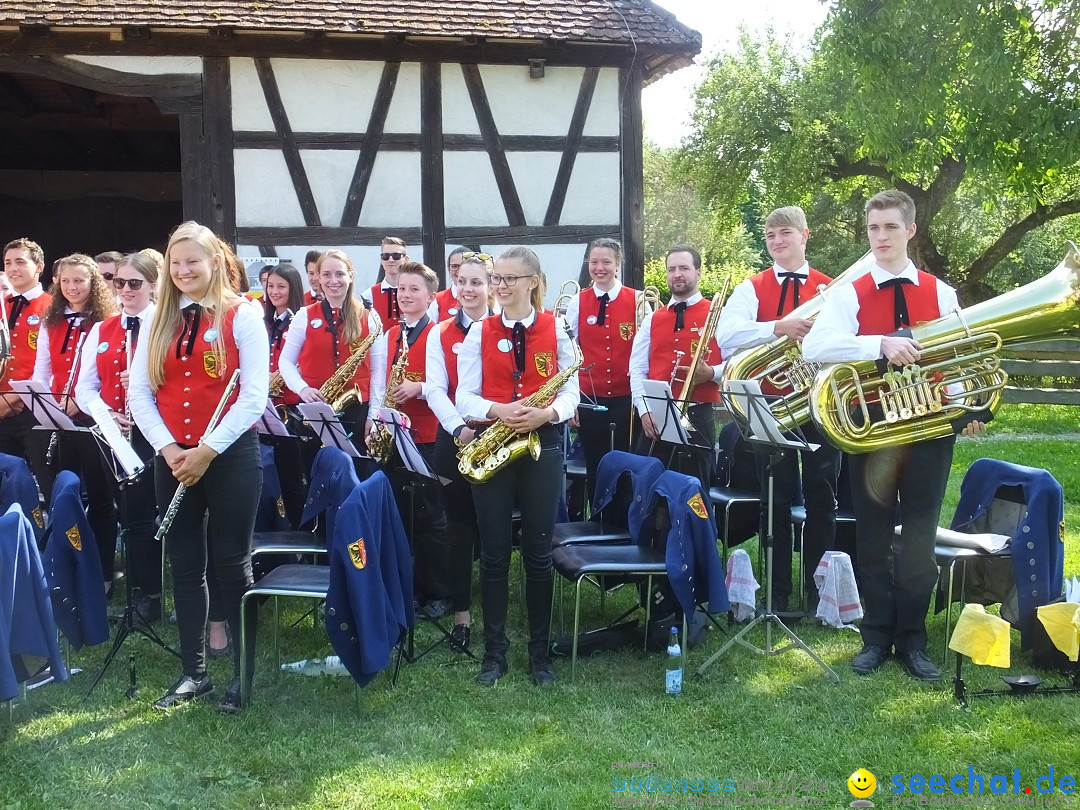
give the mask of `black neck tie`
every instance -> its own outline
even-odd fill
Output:
[[[802,285],[802,280],[808,277],[799,273],[791,272],[782,272],[778,274],[783,280],[780,297],[775,317],[780,318],[785,315],[784,309],[789,287],[793,287],[793,301],[792,308],[798,307],[800,302],[800,289]]]
[[[141,319],[136,316],[127,316],[125,322],[125,330],[129,333],[132,352],[137,344]]]
[[[275,318],[272,329],[270,339],[271,345],[276,349],[280,349],[285,334],[291,321],[292,313],[288,312],[280,318]]]
[[[903,278],[894,278],[885,281],[878,285],[879,289],[883,290],[892,286],[894,293],[894,329],[898,330],[911,325],[911,321],[903,288],[904,284],[915,284],[911,279]]]
[[[524,324],[520,321],[515,323],[512,329],[513,347],[516,369],[514,373],[514,377],[515,381],[520,380],[525,370],[526,360],[526,330]]]
[[[598,297],[599,304],[599,308],[596,321],[596,325],[603,326],[606,321],[607,306],[610,300],[609,294],[605,293]]]
[[[64,340],[61,349],[61,354],[66,353],[76,335],[81,332],[81,326],[75,322],[84,318],[83,313],[77,312],[73,312],[64,315],[68,322]]]
[[[674,328],[674,331],[679,331],[685,329],[684,313],[686,312],[688,305],[686,302],[677,302],[672,307],[676,316]]]
[[[193,354],[195,340],[201,323],[201,308],[199,304],[193,303],[183,308],[182,312],[184,316],[184,326],[176,345],[176,355],[178,359],[186,352],[187,357]]]
[[[8,298],[7,302],[8,306],[8,324],[9,330],[14,329],[23,308],[29,303],[25,296],[21,295],[17,295],[12,297]]]

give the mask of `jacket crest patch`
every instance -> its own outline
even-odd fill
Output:
[[[353,543],[348,545],[348,549],[351,561],[356,569],[361,570],[366,567],[367,563],[365,541],[362,537]]]
[[[82,552],[82,540],[77,526],[73,526],[65,532],[66,535],[73,548],[77,551]]]
[[[708,519],[708,513],[700,493],[696,494],[687,502],[692,511],[700,518],[704,519]]]

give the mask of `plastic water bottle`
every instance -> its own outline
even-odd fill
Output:
[[[669,643],[667,649],[668,656],[666,670],[665,688],[667,694],[674,695],[681,694],[682,688],[682,656],[677,627],[672,627],[669,636]]]
[[[292,663],[282,664],[281,669],[288,672],[296,672],[308,676],[329,675],[334,676],[349,675],[338,656],[327,656],[323,658],[306,659]]]

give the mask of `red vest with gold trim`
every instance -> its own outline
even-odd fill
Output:
[[[439,337],[441,342],[448,381],[448,387],[447,394],[451,402],[455,402],[455,395],[458,382],[458,366],[457,359],[461,344],[464,342],[465,336],[457,326],[454,319],[449,319],[438,323]]]
[[[768,322],[778,320],[788,316],[795,307],[793,290],[789,287],[789,292],[785,299],[782,313],[778,317],[777,313],[782,287],[782,283],[777,280],[774,270],[770,268],[750,278],[758,300],[758,310],[756,318],[758,322]],[[826,285],[832,280],[820,271],[810,268],[806,283],[800,285],[800,304],[804,303],[817,294],[820,285]]]
[[[344,328],[339,328],[336,363],[333,337],[324,317],[321,302],[306,307],[307,321],[305,340],[298,359],[298,367],[303,378],[308,385],[317,389],[322,386],[351,353],[345,339]],[[370,356],[366,356],[352,380],[359,388],[361,402],[366,402],[369,396],[370,374]],[[366,310],[361,317],[361,339],[365,338],[370,332]]]
[[[278,340],[273,340],[273,323],[272,321],[268,335],[270,339],[269,347],[270,351],[270,360],[269,369],[271,374],[278,371],[281,352],[284,346],[288,330],[287,327]],[[300,399],[299,395],[292,391],[285,385],[282,395],[273,398],[274,405],[294,405],[299,403]]]
[[[18,320],[10,331],[11,351],[12,356],[5,373],[0,380],[0,384],[5,390],[10,387],[6,384],[11,380],[23,380],[32,378],[36,359],[37,341],[41,321],[52,300],[48,293],[43,293],[27,303],[21,311]],[[7,296],[5,302],[5,312],[11,314],[13,296]]]
[[[125,315],[119,314],[108,318],[99,325],[99,342],[96,348],[96,366],[100,383],[100,395],[102,399],[111,410],[122,413],[125,407],[126,392],[120,381],[120,374],[127,369],[127,333],[124,327]]]
[[[579,294],[578,340],[583,352],[585,366],[592,365],[592,369],[579,375],[582,393],[590,396],[604,398],[630,396],[629,363],[633,340],[636,332],[636,290],[623,285],[617,298],[607,304],[605,324],[597,324],[600,302],[592,290]]]
[[[675,364],[677,350],[684,353],[678,361],[678,366],[689,366],[699,342],[699,333],[707,318],[711,303],[708,299],[702,298],[684,312],[684,330],[674,331],[676,312],[669,306],[660,309],[652,315],[650,332],[649,379],[670,381]],[[713,381],[707,381],[694,386],[690,399],[695,402],[719,402],[719,385]],[[712,365],[720,364],[722,357],[714,337],[710,336],[702,362]],[[673,386],[673,393],[677,398],[682,391],[683,374],[679,373]]]
[[[504,325],[501,316],[487,317],[481,323],[481,354],[483,365],[481,395],[484,399],[498,403],[510,403],[530,396],[542,387],[558,370],[558,355],[555,317],[549,312],[537,312],[535,322],[526,329],[526,351],[525,368],[519,380],[514,379],[516,369],[512,340],[512,330]]]
[[[456,315],[460,305],[453,292],[453,288],[446,288],[436,293],[436,301],[438,308],[438,318],[439,322]]]
[[[177,443],[188,445],[196,445],[206,432],[206,428],[233,373],[240,365],[239,351],[233,333],[233,325],[238,307],[248,305],[239,302],[223,318],[221,339],[224,351],[220,354],[215,351],[212,319],[207,311],[203,311],[198,334],[190,357],[186,351],[186,337],[178,358],[175,347],[183,328],[183,322],[170,340],[165,355],[163,384],[156,391],[157,406],[162,419]],[[239,391],[234,391],[222,412],[223,416],[236,400]]]
[[[425,401],[417,397],[403,403],[397,408],[410,419],[414,441],[419,444],[428,444],[435,441],[439,423],[437,418]],[[407,380],[417,382],[426,382],[426,356],[427,342],[437,325],[430,321],[410,347],[405,367]],[[388,382],[392,368],[401,331],[400,323],[388,329],[387,342],[388,351],[386,377]]]
[[[84,333],[89,331],[92,325],[85,318],[80,326],[72,330],[65,352],[65,338],[68,328],[67,319],[62,319],[46,331],[49,342],[50,367],[52,376],[50,390],[60,400],[67,386],[72,367],[78,354],[79,341]],[[75,385],[78,381],[79,369],[71,381],[69,392],[73,396]]]
[[[866,273],[852,284],[859,300],[859,311],[857,317],[859,325],[858,335],[887,335],[896,332],[894,308],[895,294],[892,288],[879,289],[870,273]],[[938,280],[934,275],[919,270],[919,285],[903,284],[904,295],[912,327],[940,317],[937,289]]]

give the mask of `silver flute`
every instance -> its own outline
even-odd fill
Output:
[[[67,380],[60,401],[61,408],[66,412],[67,404],[70,400],[72,395],[72,389],[80,364],[83,344],[88,333],[82,330],[77,344]],[[54,430],[50,438],[46,456],[46,463],[51,465],[58,444],[59,430]]]
[[[181,483],[177,487],[173,497],[163,517],[156,535],[156,542],[162,542],[170,529],[187,490],[187,486]],[[240,369],[238,368],[233,372],[232,376],[207,425],[205,432],[198,442],[200,446],[218,424],[227,401],[239,383]]]

